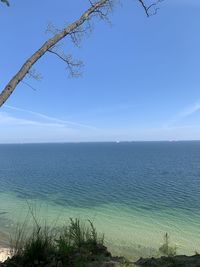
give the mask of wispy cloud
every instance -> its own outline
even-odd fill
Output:
[[[8,125],[17,126],[15,125],[22,126],[34,126],[51,127],[63,127],[63,124],[55,123],[40,122],[32,120],[20,118],[15,117],[5,112],[0,112],[0,126],[3,125]]]
[[[180,113],[179,112],[179,117],[182,118],[187,117],[199,111],[200,109],[200,103],[194,103],[193,105],[185,109]]]
[[[29,110],[16,107],[8,105],[4,105],[4,107],[6,107],[8,109],[14,110],[26,113],[48,121],[52,121],[52,122],[56,123],[61,126],[69,126],[69,125],[73,126],[86,128],[94,130],[99,130],[95,127],[90,125],[79,123],[72,121],[60,119],[55,117],[49,116],[45,114]]]
[[[80,130],[71,128],[68,126],[60,123],[44,121],[39,121],[31,119],[17,117],[9,113],[0,111],[0,143],[32,143],[37,142],[35,143],[42,142],[66,142],[70,140],[73,140],[74,136],[78,136]]]
[[[200,112],[200,102],[195,102],[194,104],[190,106],[185,108],[180,112],[176,114],[173,118],[166,122],[163,126],[165,128],[171,127],[175,125],[177,123],[185,118],[186,118],[198,112],[199,110]]]
[[[81,124],[70,124],[65,121],[50,117],[43,114],[38,113],[18,108],[14,107],[7,107],[8,111],[0,111],[0,143],[22,143],[55,142],[61,142],[78,141],[81,137],[87,140],[88,136],[93,136],[97,135],[99,131],[95,130],[92,131],[91,128],[86,127]],[[15,111],[19,110],[19,114]],[[35,116],[29,116],[33,114]],[[14,111],[12,113],[11,109]]]

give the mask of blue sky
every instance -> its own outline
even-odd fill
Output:
[[[111,25],[95,19],[93,32],[88,36],[84,37],[79,48],[73,46],[69,38],[64,41],[63,46],[66,53],[84,61],[83,75],[79,78],[69,78],[65,64],[53,55],[49,54],[45,56],[36,64],[35,69],[44,77],[39,82],[28,78],[24,80],[37,90],[33,90],[24,83],[20,84],[9,100],[0,110],[0,143],[37,142],[68,142],[91,141],[140,140],[193,140],[200,139],[200,36],[199,32],[200,20],[200,0],[164,0],[157,15],[147,18],[136,0],[121,0],[122,4],[116,6],[114,12],[110,15]],[[45,32],[48,24],[53,23],[58,29],[76,19],[89,5],[87,0],[68,1],[64,0],[54,1],[45,0],[41,1],[11,1],[11,8],[1,5],[0,12],[1,33],[0,68],[0,85],[2,89],[27,58],[51,35]]]

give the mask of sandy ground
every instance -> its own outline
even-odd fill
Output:
[[[9,256],[10,255],[9,252],[10,252],[9,249],[5,248],[0,248],[0,262],[2,262],[6,260]]]

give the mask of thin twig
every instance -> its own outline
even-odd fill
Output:
[[[21,82],[23,83],[32,89],[32,90],[37,91],[37,89],[32,86],[28,83],[22,80]]]

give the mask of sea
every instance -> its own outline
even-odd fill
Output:
[[[37,144],[0,144],[0,246],[5,247],[9,245],[10,238],[18,225],[23,223],[30,216],[30,208],[39,219],[53,227],[57,227],[68,224],[70,218],[78,218],[84,221],[91,220],[99,232],[105,236],[105,242],[111,252],[115,255],[124,255],[129,258],[136,258],[140,256],[151,256],[157,254],[159,248],[162,244],[165,233],[169,234],[171,246],[177,246],[177,253],[190,255],[200,251],[200,141],[177,141],[169,142],[131,142],[75,143]]]

